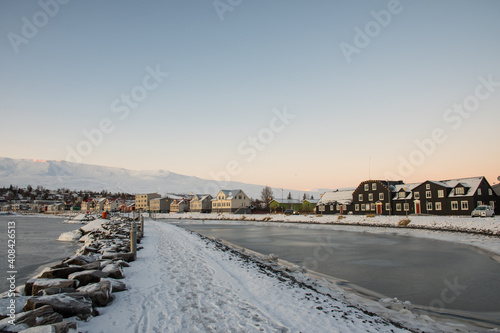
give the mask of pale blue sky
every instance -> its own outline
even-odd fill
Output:
[[[15,158],[68,159],[68,149],[75,149],[86,139],[83,132],[98,128],[101,119],[109,119],[113,130],[91,147],[91,153],[79,155],[84,163],[139,169],[160,169],[207,178],[229,172],[231,180],[297,189],[351,187],[368,178],[385,178],[389,173],[408,182],[485,175],[492,184],[500,174],[499,130],[500,85],[488,91],[481,87],[480,77],[500,83],[500,1],[390,1],[242,1],[220,16],[211,1],[74,1],[55,7],[56,0],[35,1],[3,1],[0,5],[0,105],[2,142],[0,156]],[[122,95],[143,91],[143,79],[156,67],[168,75],[152,88],[124,120],[116,111]],[[456,118],[443,118],[446,110],[474,95],[476,90],[490,93],[459,126]],[[342,42],[355,46],[356,26],[364,32],[372,26],[370,42],[348,61],[341,50]],[[414,140],[430,139],[433,128],[441,128],[447,139],[423,158]],[[275,108],[296,116],[269,137],[269,128],[275,128]],[[398,9],[383,26],[375,20],[372,11],[386,13],[392,8]],[[261,133],[266,142],[258,142],[260,150],[252,148],[250,137]],[[401,165],[412,157],[417,162],[406,168]],[[51,17],[45,13],[41,3],[54,12]],[[35,34],[26,24],[39,24]]]

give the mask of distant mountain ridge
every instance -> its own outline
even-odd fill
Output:
[[[40,185],[48,189],[67,188],[74,190],[86,190],[135,193],[142,193],[157,192],[163,195],[167,193],[206,193],[214,195],[221,189],[241,189],[249,196],[253,198],[260,198],[260,194],[264,185],[249,184],[238,182],[222,182],[174,173],[164,170],[147,170],[139,171],[113,167],[74,163],[65,161],[28,159],[15,159],[0,157],[0,186],[9,186],[10,184],[24,187],[28,185],[35,186]],[[318,199],[321,193],[314,191],[307,192],[288,189],[284,189],[282,194],[286,197],[290,191],[293,198],[302,198],[304,192]],[[274,196],[278,199],[281,195],[281,189],[273,188]]]

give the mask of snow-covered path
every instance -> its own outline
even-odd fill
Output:
[[[197,236],[170,224],[148,220],[146,224],[146,236],[143,240],[144,249],[138,252],[138,258],[125,272],[128,291],[117,293],[115,301],[108,307],[99,309],[101,315],[85,323],[79,322],[79,331],[86,332],[297,332],[351,332],[355,331],[378,332],[404,332],[381,318],[371,316],[332,298],[300,286],[281,281],[276,275],[268,274],[254,263],[243,260],[230,253],[218,250],[214,244],[206,242]]]

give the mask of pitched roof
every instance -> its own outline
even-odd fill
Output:
[[[223,192],[226,197],[226,199],[231,199],[240,192],[242,192],[241,188],[236,190],[220,190],[220,192]]]
[[[413,183],[409,184],[399,184],[394,186],[393,192],[396,192],[395,197],[394,195],[393,200],[403,200],[412,199],[413,195],[413,194],[412,190],[418,186],[422,184],[423,183]],[[399,193],[401,190],[405,190],[407,194],[408,193],[406,197],[402,198],[399,197]]]
[[[469,187],[468,191],[462,195],[455,195],[454,190],[450,193],[449,197],[455,197],[472,196],[477,190],[482,181],[483,181],[484,177],[471,177],[473,178],[468,178],[449,180],[442,181],[442,183],[446,183],[449,187],[453,188],[457,186],[458,184],[462,184],[465,187]]]
[[[323,194],[319,200],[318,199],[317,205],[326,205],[336,203],[343,204],[350,204],[352,201],[352,195],[355,189],[356,188],[347,188],[349,189],[344,189],[332,191],[328,191]]]

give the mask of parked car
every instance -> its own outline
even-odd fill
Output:
[[[480,205],[472,211],[471,216],[474,217],[478,216],[481,217],[491,217],[495,216],[493,207],[488,205]]]
[[[284,211],[285,215],[299,215],[299,212],[296,211],[292,209],[288,209]]]

